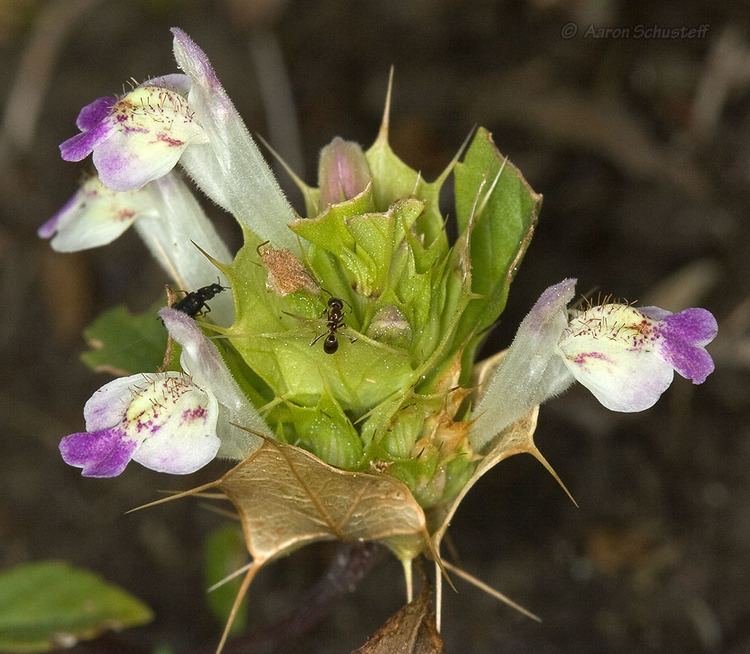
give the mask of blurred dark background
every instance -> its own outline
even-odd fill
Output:
[[[56,145],[73,134],[78,108],[96,97],[119,92],[124,81],[175,71],[168,28],[179,24],[205,49],[250,129],[266,136],[306,181],[314,183],[318,150],[337,134],[370,145],[378,128],[389,67],[396,66],[391,144],[404,159],[431,179],[442,169],[475,124],[484,125],[545,199],[538,231],[512,289],[507,310],[485,353],[507,346],[519,321],[546,285],[577,275],[581,293],[593,288],[674,310],[702,304],[718,315],[721,335],[711,347],[718,369],[701,388],[679,378],[654,409],[634,416],[608,413],[581,387],[543,407],[536,441],[581,504],[576,510],[537,463],[523,457],[504,462],[473,489],[454,521],[451,534],[462,566],[542,616],[539,626],[460,581],[458,596],[446,589],[442,623],[448,652],[497,653],[750,652],[750,252],[747,235],[750,171],[750,7],[742,2],[659,3],[618,0],[528,0],[521,2],[410,0],[287,2],[279,0],[56,0],[1,0],[0,5],[0,110],[0,221],[2,383],[0,387],[0,567],[56,557],[93,569],[142,598],[157,612],[153,624],[75,648],[74,652],[150,652],[161,643],[178,652],[211,651],[221,627],[206,611],[200,552],[205,534],[222,520],[190,500],[124,517],[123,511],[154,498],[158,488],[186,488],[217,476],[219,463],[186,480],[158,476],[135,465],[116,480],[84,480],[58,458],[58,437],[83,428],[82,405],[107,378],[83,368],[81,331],[99,312],[119,302],[141,311],[160,295],[165,280],[132,231],[109,247],[72,255],[56,255],[34,232],[74,191],[85,167],[60,161]],[[296,641],[256,651],[349,652],[401,605],[404,592],[398,564],[387,556],[353,593],[335,605],[321,624]],[[250,629],[262,628],[296,607],[333,555],[331,545],[299,552],[263,571],[250,590]],[[206,204],[231,243],[240,238],[231,220]],[[591,32],[590,26],[631,29],[630,39],[622,31]],[[672,26],[686,30],[674,38],[658,38]],[[654,29],[650,38],[636,38],[637,27]]]

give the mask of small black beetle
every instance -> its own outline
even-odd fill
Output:
[[[216,295],[221,292],[228,289],[230,287],[223,287],[218,283],[214,283],[187,294],[183,298],[173,304],[171,308],[184,313],[193,318],[203,312],[208,313],[211,309],[206,303]]]

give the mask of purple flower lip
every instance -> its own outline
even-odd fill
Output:
[[[98,98],[82,108],[76,120],[76,126],[82,131],[89,131],[97,126],[111,113],[112,107],[117,103],[117,96],[106,96]]]
[[[110,118],[118,101],[116,96],[104,96],[96,99],[81,109],[76,121],[76,125],[82,132],[63,142],[60,146],[61,155],[64,160],[74,162],[81,161],[91,153],[97,145],[109,136],[112,128]]]
[[[111,428],[89,433],[85,432],[75,433],[63,438],[59,446],[62,458],[69,465],[82,468],[82,475],[86,477],[96,477],[103,478],[117,476],[122,473],[131,459],[138,443],[125,438],[125,434],[118,428]]]
[[[680,375],[696,384],[702,384],[715,369],[714,362],[704,347],[717,336],[718,326],[715,317],[704,308],[691,308],[666,317],[657,328],[662,340],[661,355]]]

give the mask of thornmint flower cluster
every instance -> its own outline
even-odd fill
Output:
[[[520,326],[513,343],[498,364],[475,371],[474,358],[481,341],[504,308],[510,284],[532,236],[541,202],[517,169],[500,154],[485,129],[478,129],[467,149],[430,183],[396,157],[388,143],[388,103],[379,136],[369,150],[336,137],[321,153],[317,189],[296,180],[305,195],[304,217],[289,205],[202,50],[182,30],[174,29],[174,54],[183,73],[151,78],[119,97],[99,98],[83,108],[77,119],[80,133],[61,144],[62,158],[77,162],[92,154],[97,173],[39,232],[58,251],[74,251],[109,244],[132,224],[177,288],[189,293],[217,283],[204,315],[168,307],[159,310],[160,321],[149,320],[172,339],[180,356],[111,381],[95,392],[84,408],[85,430],[62,438],[60,449],[63,459],[93,478],[119,475],[131,460],[158,472],[189,474],[218,456],[251,465],[265,446],[301,448],[323,461],[314,473],[359,484],[368,479],[392,489],[380,497],[414,503],[413,532],[422,539],[406,546],[404,530],[377,531],[361,504],[345,512],[348,526],[360,519],[361,531],[336,525],[305,540],[333,537],[381,538],[405,561],[425,550],[439,560],[439,542],[455,506],[476,477],[504,456],[497,449],[525,429],[525,450],[536,454],[531,439],[537,406],[579,380],[605,407],[617,411],[639,411],[650,407],[671,383],[674,372],[701,384],[714,367],[704,348],[716,335],[716,321],[706,309],[672,312],[612,303],[581,310],[567,309],[575,293],[575,280],[567,279],[545,290]],[[177,168],[178,164],[203,193],[237,219],[245,244],[233,256],[217,234]],[[452,175],[458,238],[450,243],[438,202],[442,186]],[[237,475],[216,482],[240,505]],[[249,535],[248,548],[255,559],[270,558]],[[321,489],[316,507],[327,506]],[[318,465],[305,453],[303,465]],[[255,500],[250,511],[267,509]],[[286,544],[272,553],[290,552]]]

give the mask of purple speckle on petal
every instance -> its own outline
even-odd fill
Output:
[[[121,474],[131,459],[134,452],[138,445],[136,441],[124,438],[124,434],[118,426],[93,432],[82,432],[69,435],[61,440],[59,447],[63,459],[67,464],[77,467],[83,468],[82,475],[86,477],[113,477]]]
[[[133,220],[137,213],[134,209],[124,208],[117,211],[114,216],[117,221],[129,221]]]
[[[119,127],[124,133],[129,134],[148,134],[150,130],[145,127],[136,127],[124,124],[121,124]]]
[[[181,420],[184,422],[189,422],[197,420],[204,420],[207,413],[206,407],[200,406],[199,407],[184,410],[181,415]]]
[[[572,359],[572,363],[580,365],[584,365],[591,359],[603,361],[607,362],[612,363],[612,359],[601,352],[592,351],[590,352],[583,352],[579,353]]]
[[[184,141],[170,136],[164,133],[158,133],[157,136],[157,140],[171,147],[183,147],[185,142]]]

